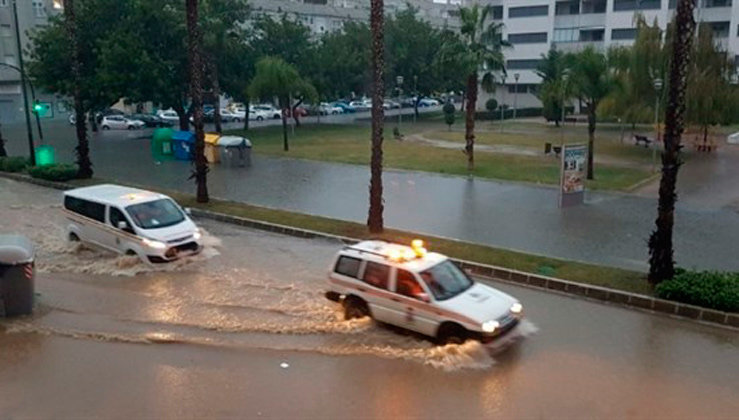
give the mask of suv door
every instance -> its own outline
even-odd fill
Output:
[[[427,335],[431,336],[435,335],[439,321],[439,316],[431,302],[431,297],[428,291],[415,275],[409,271],[397,268],[394,274],[395,280],[393,283],[393,296],[391,299],[390,315],[392,319],[391,323]]]
[[[392,296],[389,290],[390,275],[391,267],[387,265],[370,261],[366,261],[362,275],[361,280],[364,284],[360,284],[359,289],[362,296],[369,305],[373,318],[379,321],[386,322],[391,322],[392,314],[390,307],[390,299]]]

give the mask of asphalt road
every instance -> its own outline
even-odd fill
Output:
[[[557,190],[549,187],[417,172],[384,170],[385,223],[390,227],[453,238],[536,254],[646,271],[648,257],[647,240],[656,219],[656,193],[647,189],[638,195],[588,192],[585,205],[564,210],[559,208]],[[369,167],[260,156],[256,155],[251,168],[228,169],[215,164],[209,174],[209,191],[215,197],[364,223],[367,218]],[[739,147],[726,146],[714,154],[696,157],[683,167],[678,181],[678,200],[674,238],[676,262],[684,268],[739,270],[739,260],[736,256],[736,239],[739,235],[739,187],[735,180],[739,177]],[[192,192],[191,164],[182,161],[154,162],[149,147],[150,131],[103,131],[92,136],[91,153],[97,177]],[[75,138],[71,126],[56,123],[47,137],[56,148],[59,161],[73,161]],[[11,152],[18,154],[26,151],[22,127],[6,129]],[[360,114],[331,117],[349,123]]]
[[[153,269],[133,259],[68,245],[62,239],[62,217],[59,210],[60,192],[0,179],[0,232],[23,232],[38,244],[38,308],[32,317],[0,321],[0,418],[234,418],[736,418],[739,409],[739,335],[732,331],[508,285],[492,284],[521,299],[526,309],[529,336],[518,344],[494,353],[476,343],[438,347],[419,337],[405,335],[364,321],[342,322],[335,305],[321,296],[328,261],[340,245],[330,241],[297,239],[206,221],[207,252],[194,259]]]

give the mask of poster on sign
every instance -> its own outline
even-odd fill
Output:
[[[564,145],[561,155],[560,180],[560,207],[568,207],[584,203],[585,181],[585,174],[587,159],[587,145]]]

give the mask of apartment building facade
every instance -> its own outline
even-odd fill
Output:
[[[8,66],[19,67],[19,54],[17,46],[15,22],[13,11],[13,3],[15,2],[17,6],[18,23],[22,49],[26,52],[28,44],[28,33],[39,27],[47,25],[51,16],[62,12],[62,0],[0,0],[0,63],[5,64],[0,66],[0,123],[12,123],[22,121],[24,117],[21,83],[22,79],[18,71]],[[66,101],[37,91],[36,96],[39,101],[50,104],[55,115],[67,116]],[[30,89],[28,95],[29,105],[32,101]],[[25,54],[24,58],[27,62],[28,58]]]

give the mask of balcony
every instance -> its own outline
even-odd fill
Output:
[[[605,26],[606,20],[606,13],[600,14],[590,14],[568,15],[561,15],[555,16],[554,23],[555,28],[589,27],[600,27]]]
[[[581,51],[587,47],[592,47],[598,51],[605,52],[605,42],[601,40],[602,41],[586,41],[564,42],[554,42],[553,45],[557,50],[565,53]]]

